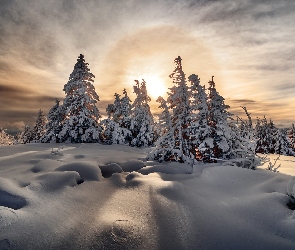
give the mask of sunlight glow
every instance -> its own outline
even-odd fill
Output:
[[[151,73],[149,74],[144,74],[132,71],[130,71],[128,77],[128,82],[132,83],[133,85],[134,81],[134,80],[138,80],[141,82],[143,78],[145,80],[148,94],[153,100],[155,100],[160,96],[164,97],[165,96],[168,89],[166,86],[165,82],[157,75]]]
[[[163,96],[167,90],[167,89],[164,83],[158,76],[152,75],[147,75],[144,79],[146,82],[147,90],[150,97],[156,99],[160,96]]]

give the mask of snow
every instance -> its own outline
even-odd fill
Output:
[[[277,173],[265,170],[267,163],[256,170],[247,169],[220,163],[199,163],[193,166],[176,162],[162,163],[146,160],[146,155],[152,148],[139,148],[120,145],[35,143],[26,145],[2,146],[0,152],[0,249],[295,249],[295,212],[286,207],[291,198],[287,194],[294,195],[295,187],[295,168],[295,158],[290,156],[281,156],[277,163],[282,165]],[[52,154],[53,149],[58,150],[59,154]],[[268,155],[274,160],[278,155]]]

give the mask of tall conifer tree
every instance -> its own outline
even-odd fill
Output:
[[[80,54],[74,67],[74,71],[70,74],[69,81],[64,85],[64,89],[66,96],[63,103],[65,113],[65,117],[61,131],[59,134],[60,141],[81,142],[94,142],[98,141],[101,128],[99,124],[100,113],[95,104],[99,101],[99,97],[96,92],[93,84],[95,76],[91,73],[87,63],[85,62],[84,55]]]

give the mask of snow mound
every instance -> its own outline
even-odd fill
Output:
[[[98,181],[102,180],[101,172],[99,167],[98,167],[96,162],[92,161],[82,161],[80,162],[76,162],[65,164],[55,169],[55,170],[60,171],[76,171],[80,175],[83,180],[92,181]]]
[[[145,163],[143,161],[139,160],[129,160],[128,162],[122,163],[120,165],[123,171],[126,172],[130,172],[137,171],[142,168],[145,167]]]
[[[48,159],[43,160],[39,161],[36,165],[31,168],[31,171],[34,173],[43,172],[47,172],[53,170],[58,167],[62,164],[62,162],[54,160]]]
[[[147,175],[151,173],[161,173],[174,175],[181,174],[190,174],[192,171],[192,166],[188,164],[180,163],[177,162],[163,163],[160,164],[158,162],[157,165],[151,165],[151,162],[149,162],[149,165],[151,166],[147,166],[142,168],[137,171],[138,172],[142,174]]]
[[[3,178],[0,177],[0,206],[2,206],[16,210],[17,210],[27,205],[27,202],[25,198],[20,195],[18,191],[19,191],[20,187],[19,187],[11,180]]]
[[[37,191],[44,191],[49,193],[54,192],[56,192],[65,188],[66,187],[73,187],[79,184],[83,183],[84,180],[81,177],[78,172],[72,171],[68,171],[70,172],[52,172],[40,175],[36,179],[40,181],[39,182],[35,182],[31,184],[28,186],[30,190]]]
[[[12,194],[8,192],[0,190],[0,206],[2,206],[10,208],[15,210],[19,209],[23,207],[27,204],[26,200],[22,197],[17,195]]]
[[[116,163],[112,163],[102,166],[100,166],[101,172],[103,177],[107,178],[111,177],[114,173],[119,173],[123,172],[122,168]]]

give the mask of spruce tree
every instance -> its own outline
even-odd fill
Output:
[[[171,116],[168,109],[167,102],[162,97],[158,97],[157,102],[161,103],[160,104],[159,108],[163,109],[162,113],[159,118],[160,132],[160,136],[156,142],[155,143],[155,148],[148,154],[147,159],[150,160],[156,160],[160,162],[165,161],[169,161],[173,159],[178,152],[178,148],[176,151],[175,148],[174,133],[174,129],[172,126]]]
[[[121,99],[121,123],[120,125],[125,128],[130,129],[131,123],[131,109],[132,107],[131,102],[132,102],[128,96],[126,89],[123,90],[123,95],[124,95]]]
[[[50,109],[47,117],[48,121],[46,125],[46,131],[45,135],[41,138],[41,142],[59,142],[58,134],[59,134],[62,128],[62,121],[63,121],[65,117],[64,106],[60,105],[60,102],[57,98],[55,101],[55,105]]]
[[[5,128],[4,130],[1,126],[0,129],[0,145],[12,145],[14,142],[14,140],[13,136],[10,135],[6,133]]]
[[[136,84],[133,88],[134,88],[134,93],[136,94],[136,98],[132,106],[131,114],[131,118],[130,129],[132,133],[133,138],[131,142],[132,146],[142,147],[147,147],[152,145],[154,141],[153,126],[153,117],[150,110],[149,103],[152,99],[147,95],[146,83],[143,79],[140,85],[138,80],[135,80]]]
[[[174,86],[171,88],[169,88],[170,92],[168,92],[168,99],[167,97],[168,108],[172,110],[171,119],[172,126],[174,133],[174,141],[175,143],[172,157],[171,155],[171,160],[182,162],[190,162],[191,155],[190,150],[190,146],[189,139],[190,137],[189,132],[189,128],[191,120],[190,114],[191,114],[188,87],[186,83],[186,78],[182,68],[182,60],[179,55],[174,61],[176,65],[175,69],[169,77],[172,79]]]
[[[228,120],[231,119],[231,115],[227,110],[231,107],[224,103],[224,99],[217,91],[215,87],[215,83],[212,76],[212,80],[209,83],[209,96],[208,101],[209,113],[208,122],[211,129],[211,133],[210,137],[212,138],[212,143],[208,149],[208,157],[213,158],[228,158],[230,152],[231,146],[230,138],[231,140],[231,130],[228,123]]]
[[[131,131],[123,126],[124,120],[124,115],[127,113],[123,111],[122,99],[121,101],[120,96],[120,95],[116,93],[115,94],[115,99],[113,104],[109,104],[106,110],[108,115],[108,118],[101,121],[101,125],[103,129],[102,135],[102,139],[104,143],[109,144],[114,144],[129,145],[132,137],[131,136]],[[125,89],[124,89],[123,93],[126,98],[127,94],[127,93]]]
[[[277,129],[277,132],[275,136],[275,149],[274,147],[275,152],[273,153],[277,154],[289,156],[295,156],[295,152],[293,150],[292,146],[293,146],[291,141],[287,134],[287,129],[281,128],[283,129]]]
[[[200,79],[197,75],[193,74],[188,77],[191,84],[190,90],[191,92],[191,109],[192,115],[191,113],[192,120],[190,126],[190,130],[191,152],[197,160],[208,162],[206,161],[210,161],[210,149],[213,143],[211,136],[210,138],[211,133],[211,129],[208,123],[209,114],[208,101],[208,97],[205,91],[205,86],[202,87],[200,84]]]
[[[65,114],[65,118],[62,123],[62,128],[59,134],[59,138],[62,142],[66,141],[79,143],[80,142],[97,142],[99,139],[99,134],[101,130],[99,123],[100,113],[95,104],[99,101],[99,97],[95,91],[93,84],[95,76],[91,73],[87,63],[85,62],[84,55],[80,54],[74,67],[74,71],[70,74],[69,81],[64,85],[64,89],[66,96],[63,103]]]
[[[23,131],[21,133],[18,140],[19,143],[24,144],[30,143],[32,139],[32,128],[27,124],[26,124]]]
[[[38,111],[38,115],[36,120],[35,125],[32,131],[32,136],[31,140],[36,143],[41,142],[41,138],[45,135],[46,131],[46,126],[47,120],[41,109]]]
[[[291,146],[294,152],[295,152],[295,127],[293,123],[292,126],[288,131],[288,136],[290,140],[291,144]]]
[[[258,118],[256,125],[255,132],[256,139],[257,137],[256,150],[254,150],[258,153],[268,154],[271,153],[271,154],[275,153],[276,135],[278,133],[276,128],[272,120],[268,122],[265,116],[264,116],[263,120]]]

